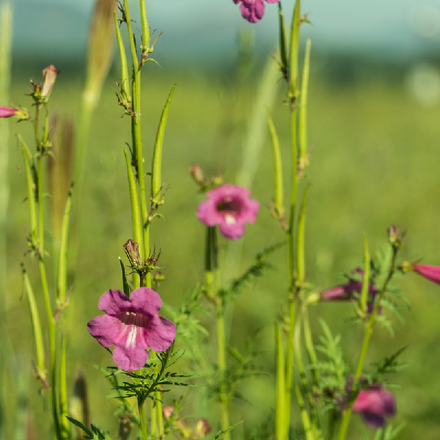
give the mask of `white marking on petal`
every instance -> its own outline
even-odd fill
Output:
[[[126,346],[127,348],[134,347],[136,342],[136,337],[138,329],[138,327],[134,325],[133,324],[130,328],[126,343]]]
[[[235,217],[229,214],[226,214],[224,218],[225,218],[225,220],[228,225],[235,224],[236,222],[236,221]]]

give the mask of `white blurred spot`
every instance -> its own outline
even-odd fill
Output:
[[[417,35],[430,39],[440,39],[440,8],[425,4],[421,4],[413,7],[408,14],[408,21],[411,28]]]
[[[414,100],[423,106],[430,107],[437,105],[440,101],[440,70],[429,64],[422,63],[413,67],[408,73],[405,81],[407,90]]]

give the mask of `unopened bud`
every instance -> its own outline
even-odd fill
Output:
[[[400,232],[399,228],[394,225],[391,225],[388,229],[388,237],[389,241],[393,247],[400,247],[402,244],[405,236],[405,232]]]

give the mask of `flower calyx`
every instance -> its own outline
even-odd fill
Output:
[[[190,165],[189,171],[190,175],[198,186],[201,193],[205,193],[213,189],[218,186],[220,186],[223,182],[223,177],[220,175],[216,175],[210,178],[206,177],[201,167],[197,164]]]

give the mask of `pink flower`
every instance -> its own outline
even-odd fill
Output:
[[[224,184],[206,193],[208,199],[200,203],[197,209],[197,218],[208,226],[212,227],[218,224],[220,232],[226,237],[234,240],[239,238],[245,233],[245,223],[248,222],[254,224],[259,206],[258,200],[250,199],[251,191],[242,187],[229,184]]]
[[[241,3],[240,6],[240,11],[243,18],[252,23],[255,23],[261,20],[263,16],[265,11],[265,7],[264,0],[233,0],[235,4]],[[277,3],[281,0],[266,0],[268,4]]]
[[[16,115],[17,111],[16,109],[8,107],[4,107],[0,106],[0,118],[8,118]]]
[[[411,266],[413,270],[420,275],[435,283],[440,284],[440,266],[424,265],[415,264]]]
[[[98,308],[106,313],[91,320],[87,325],[90,334],[105,348],[115,345],[113,352],[113,358],[116,365],[120,368],[126,370],[136,370],[144,366],[149,355],[147,348],[160,352],[167,350],[175,339],[176,328],[175,324],[168,320],[157,315],[163,304],[159,295],[150,288],[142,287],[133,291],[129,298],[122,292],[118,290],[109,290],[99,299]]]
[[[373,385],[368,388],[360,392],[355,401],[353,407],[353,411],[362,413],[363,416],[368,426],[374,429],[381,427],[385,425],[385,416],[394,416],[396,412],[396,407],[394,398],[391,392],[387,391],[380,385]]]

